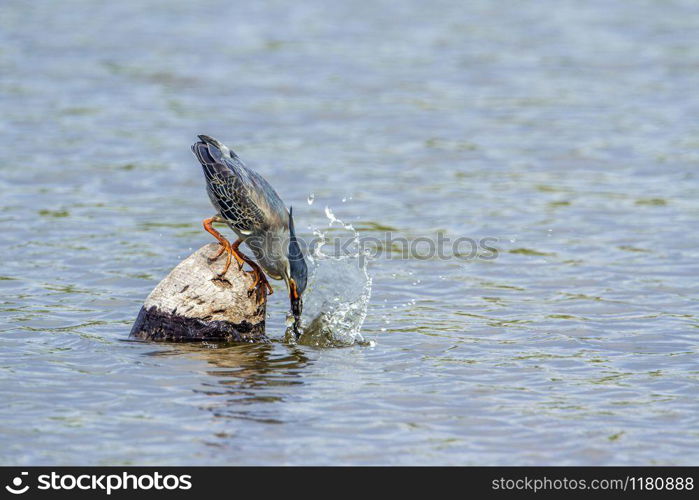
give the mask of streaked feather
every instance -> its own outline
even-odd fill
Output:
[[[272,229],[280,229],[285,226],[288,228],[288,215],[283,202],[271,185],[261,176],[254,171],[246,167],[236,154],[214,139],[206,136],[199,136],[202,140],[192,145],[192,150],[202,166],[207,182],[207,191],[213,205],[232,228],[243,235],[248,235]]]

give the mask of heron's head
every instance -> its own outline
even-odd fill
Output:
[[[289,216],[289,225],[290,235],[288,252],[289,268],[288,276],[284,276],[288,286],[292,312],[296,318],[300,317],[303,305],[302,300],[302,294],[304,293],[307,283],[307,266],[302,252],[297,240],[295,232],[292,213],[292,209],[290,209]]]

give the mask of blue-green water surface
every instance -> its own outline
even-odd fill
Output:
[[[0,464],[699,464],[699,286],[699,4],[693,1],[360,1],[336,2],[122,1],[116,2],[3,0],[0,11]],[[188,148],[199,132],[218,137],[269,180],[294,210],[298,233],[309,239],[317,227],[330,232],[325,206],[365,237],[428,238],[497,238],[495,259],[377,257],[369,265],[371,300],[361,335],[374,344],[330,349],[283,343],[285,292],[278,282],[267,313],[271,344],[224,347],[168,346],[124,341],[145,296],[176,263],[211,239],[200,223],[212,214],[200,170]]]

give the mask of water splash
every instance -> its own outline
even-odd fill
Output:
[[[342,223],[335,216],[331,209],[327,206],[325,208],[325,212],[326,216],[329,220],[329,224],[327,225],[332,226],[334,222],[339,222]]]
[[[339,226],[332,231],[333,238],[346,242],[342,252],[337,252],[330,244],[327,231],[317,228],[313,231],[317,242],[308,256],[310,271],[309,283],[304,298],[304,308],[302,320],[303,332],[298,344],[328,347],[348,346],[356,343],[363,344],[373,344],[364,340],[360,331],[366,316],[371,294],[372,281],[367,271],[368,256],[362,249],[359,239],[359,235],[352,225],[344,222],[335,216],[332,210],[326,206],[325,213],[328,220],[328,227]],[[287,318],[286,341],[294,342],[294,336],[290,327],[293,321],[293,316]]]

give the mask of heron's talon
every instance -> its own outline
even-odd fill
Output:
[[[219,244],[220,247],[217,254],[215,256],[211,257],[208,258],[209,262],[212,262],[216,260],[221,257],[221,256],[226,250],[226,246],[222,244]]]
[[[263,303],[267,295],[271,294],[271,287],[268,282],[266,278],[263,273],[256,270],[250,271],[254,276],[254,281],[252,285],[248,288],[248,297],[251,297],[253,293],[256,293],[256,297],[258,304]]]

